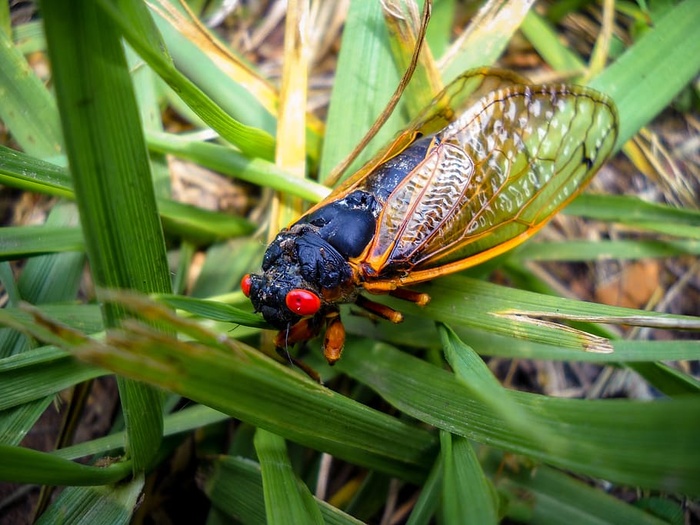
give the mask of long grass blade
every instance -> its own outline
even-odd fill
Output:
[[[132,287],[147,292],[169,292],[170,285],[163,234],[159,224],[147,153],[120,34],[111,21],[94,2],[50,2],[42,2],[46,34],[67,151],[93,277],[99,285],[110,287]],[[147,386],[122,381],[120,387],[124,412],[130,432],[130,448],[136,470],[146,469],[159,446],[162,429],[160,394]],[[117,309],[108,306],[105,310],[107,326],[115,326],[124,315]],[[66,56],[74,57],[71,61],[61,59]],[[80,14],[66,17],[67,12]]]

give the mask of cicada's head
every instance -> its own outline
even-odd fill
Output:
[[[288,230],[283,230],[269,246],[263,258],[262,273],[245,275],[241,283],[244,294],[250,298],[256,312],[260,312],[268,323],[280,330],[288,328],[304,318],[316,316],[337,308],[338,290],[347,288],[352,279],[352,273],[347,261],[331,246],[326,242],[309,225],[296,225]]]

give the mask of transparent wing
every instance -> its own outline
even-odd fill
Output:
[[[379,230],[365,261],[378,275],[391,276],[410,270],[412,274],[400,282],[416,282],[471,266],[503,252],[530,237],[579,192],[601,166],[614,147],[617,135],[617,115],[613,103],[602,94],[586,88],[570,86],[534,86],[512,85],[488,94],[436,135],[441,142],[419,166],[392,193],[380,218]]]
[[[432,101],[420,114],[415,117],[407,127],[399,132],[390,143],[385,146],[363,166],[334,190],[327,198],[307,212],[307,214],[324,205],[330,200],[336,199],[349,192],[378,167],[385,162],[398,155],[419,137],[437,133],[453,122],[468,107],[488,93],[497,89],[509,86],[528,84],[527,80],[513,72],[491,68],[477,68],[466,72],[455,79],[442,91]]]

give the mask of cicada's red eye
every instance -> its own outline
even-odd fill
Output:
[[[287,307],[293,312],[301,316],[308,316],[316,314],[319,310],[321,306],[321,300],[315,293],[302,289],[293,289],[286,295],[285,302]]]
[[[241,280],[241,289],[245,296],[248,297],[250,296],[251,282],[251,278],[249,274],[246,274]]]

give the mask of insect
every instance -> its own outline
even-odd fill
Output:
[[[538,231],[585,186],[611,153],[617,139],[618,119],[614,103],[605,95],[584,87],[564,85],[531,85],[513,73],[485,69],[469,71],[456,79],[401,133],[353,176],[287,228],[283,229],[269,246],[262,261],[262,273],[245,275],[240,286],[255,308],[272,325],[280,330],[274,342],[279,348],[317,336],[326,327],[323,350],[330,365],[340,358],[345,338],[338,305],[351,302],[394,323],[402,321],[401,313],[367,298],[361,292],[391,295],[423,305],[430,297],[406,287],[479,264],[522,243]]]

